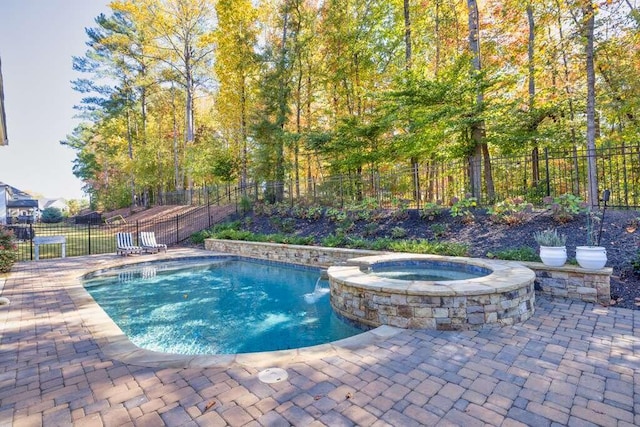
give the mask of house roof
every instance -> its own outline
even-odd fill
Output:
[[[38,208],[38,202],[37,200],[29,199],[14,199],[8,201],[6,206],[8,207],[6,208]]]
[[[43,199],[38,199],[40,208],[43,210],[50,207],[54,207],[65,208],[67,207],[67,203],[65,199],[60,198],[52,199],[43,198]]]
[[[11,192],[12,197],[18,199],[32,199],[31,195],[19,189],[8,184],[4,183],[0,180],[0,187],[5,186],[9,188]]]

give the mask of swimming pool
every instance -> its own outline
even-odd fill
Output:
[[[280,350],[318,345],[359,334],[364,331],[339,319],[332,310],[329,302],[327,280],[319,280],[321,270],[278,263],[225,256],[221,257],[142,263],[94,272],[84,277],[84,287],[134,344],[144,349],[175,354],[230,354]]]

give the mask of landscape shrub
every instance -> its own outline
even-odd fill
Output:
[[[392,205],[394,209],[392,213],[392,218],[399,221],[407,219],[409,217],[408,212],[408,203],[403,200],[394,198],[392,201]]]
[[[408,234],[407,230],[406,229],[402,227],[396,226],[391,229],[391,237],[394,239],[401,239],[405,238]]]
[[[523,261],[540,262],[539,256],[534,249],[528,246],[523,246],[523,247],[500,250],[493,252],[489,252],[486,254],[487,258],[494,258],[504,260]]]
[[[439,201],[437,202],[430,202],[426,203],[424,207],[420,211],[420,217],[425,220],[432,221],[441,214],[444,209],[441,202]]]
[[[331,221],[337,223],[343,221],[347,218],[347,215],[343,210],[335,208],[328,208],[325,212],[325,216]]]
[[[467,196],[461,199],[454,197],[451,200],[450,213],[452,217],[460,217],[464,223],[470,223],[474,221],[475,217],[470,208],[477,207],[477,200],[475,197],[471,197]]]
[[[330,234],[324,237],[321,241],[321,246],[330,247],[340,247],[345,246],[347,240],[344,234],[339,232],[335,234]]]
[[[425,254],[431,254],[455,256],[467,256],[469,249],[467,245],[458,243],[431,241],[421,239],[417,240],[403,240],[390,242],[388,249],[397,252],[405,252]]]
[[[435,237],[439,238],[445,236],[448,232],[450,227],[446,224],[434,223],[435,224],[431,224],[429,228],[434,235]]]
[[[251,211],[252,207],[252,203],[251,199],[247,196],[243,195],[240,200],[239,203],[240,211],[243,213],[247,213]]]
[[[587,205],[580,197],[569,193],[566,193],[556,197],[548,196],[543,199],[547,209],[551,210],[552,216],[555,221],[559,223],[565,223],[573,220],[576,215],[587,211]]]
[[[15,242],[13,232],[5,227],[0,226],[0,273],[8,273],[18,257],[17,246]]]
[[[508,225],[516,225],[525,222],[528,216],[533,211],[533,205],[521,198],[518,197],[514,198],[508,198],[501,202],[497,203],[488,209],[488,212],[492,220],[499,223],[504,223]]]
[[[53,207],[45,208],[42,213],[41,220],[44,223],[58,223],[63,220],[63,216],[62,212],[59,208]]]

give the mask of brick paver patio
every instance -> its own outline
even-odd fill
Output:
[[[165,426],[306,426],[371,426],[448,426],[513,426],[517,425],[626,426],[640,425],[640,311],[605,307],[566,300],[537,299],[535,316],[520,325],[469,332],[397,331],[387,337],[332,351],[321,349],[301,352],[294,358],[235,359],[219,366],[199,367],[154,367],[126,363],[105,349],[106,338],[97,333],[93,322],[95,302],[79,299],[76,279],[82,271],[100,269],[118,260],[113,254],[16,264],[0,295],[10,299],[10,305],[0,306],[0,426]],[[270,384],[259,381],[258,372],[271,361],[288,372],[288,380]],[[170,256],[203,254],[193,249],[170,250]],[[127,262],[162,258],[164,254],[129,257]]]

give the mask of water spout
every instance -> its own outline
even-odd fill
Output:
[[[330,288],[326,287],[322,287],[323,278],[319,277],[316,282],[313,293],[308,293],[304,295],[305,303],[312,304],[316,302],[323,296],[330,292]]]

